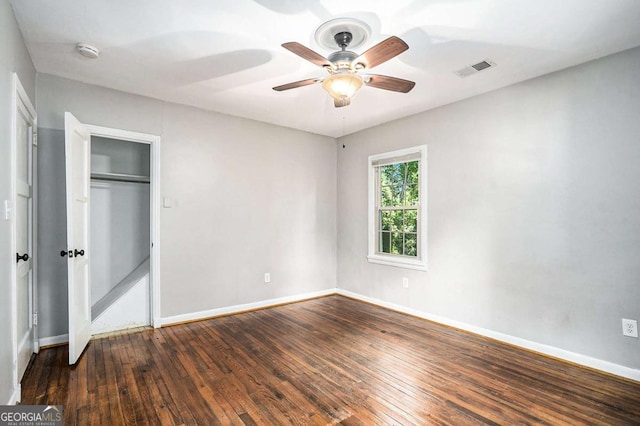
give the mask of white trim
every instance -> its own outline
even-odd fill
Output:
[[[298,302],[315,298],[337,294],[337,289],[333,288],[325,290],[266,300],[257,302],[214,309],[160,318],[158,322],[158,327],[165,325],[201,320],[223,315],[229,315],[259,309],[272,307],[283,304]],[[69,338],[68,334],[64,334],[56,336],[40,338],[39,343],[41,347],[68,343]]]
[[[206,319],[218,316],[236,314],[252,310],[262,309],[272,307],[283,304],[298,302],[310,299],[336,294],[337,289],[333,288],[326,290],[272,299],[256,302],[213,309],[209,310],[183,314],[161,318],[161,325],[167,325]]]
[[[591,368],[636,381],[640,382],[640,370],[631,368],[551,346],[531,341],[506,334],[486,329],[461,322],[440,316],[409,308],[403,306],[362,295],[347,290],[337,289],[337,294],[349,297],[402,313],[410,315],[483,336],[526,349],[583,366]]]
[[[17,156],[17,146],[16,135],[18,95],[18,88],[20,84],[17,74],[14,73],[12,82],[11,123],[11,142],[10,153],[11,161],[10,192],[12,211],[10,218],[11,222],[11,236],[10,251],[11,257],[10,266],[10,279],[11,323],[10,327],[11,331],[11,357],[12,365],[11,382],[10,387],[13,391],[11,399],[16,401],[20,401],[20,387],[18,379],[17,353],[18,349],[17,332],[17,280],[16,282],[17,267],[16,263],[13,259],[13,253],[16,253],[17,244],[16,215],[16,198],[17,172],[16,168]]]
[[[68,334],[65,334],[61,335],[48,337],[44,337],[39,339],[39,344],[41,348],[47,346],[52,346],[56,345],[67,344],[69,340],[69,336]]]
[[[161,203],[160,190],[160,144],[161,140],[160,136],[137,132],[86,124],[84,125],[89,131],[92,136],[103,137],[141,143],[150,144],[150,186],[151,194],[150,205],[151,247],[150,289],[151,307],[150,305],[151,324],[156,328],[161,327],[160,280],[160,201]]]
[[[640,370],[635,369],[551,346],[538,343],[461,322],[366,296],[346,290],[334,288],[315,292],[220,308],[161,318],[161,325],[168,325],[186,322],[202,320],[218,316],[236,314],[252,310],[267,308],[283,304],[298,302],[324,296],[341,295],[399,312],[490,338],[522,348],[622,377],[640,382]],[[68,334],[39,339],[40,347],[68,343]]]
[[[131,131],[87,124],[83,123],[87,129],[88,129],[92,136],[109,138],[112,139],[117,139],[142,143],[151,144],[160,140],[160,137],[155,135]]]
[[[16,388],[14,390],[9,400],[6,404],[7,405],[15,405],[20,402],[21,402],[21,386],[19,383]]]
[[[161,183],[161,165],[160,156],[161,150],[160,141],[160,137],[158,137],[151,145],[150,159],[151,161],[150,176],[151,186],[151,219],[152,238],[150,274],[151,321],[154,328],[159,328],[161,325],[161,298],[160,300],[161,289],[160,249],[161,245],[160,236],[160,217],[161,195],[160,187]]]
[[[420,145],[414,147],[368,156],[368,251],[367,260],[371,263],[375,263],[390,266],[425,271],[427,270],[427,145]],[[378,253],[376,249],[377,195],[376,166],[373,164],[383,159],[406,158],[419,153],[420,168],[419,180],[420,214],[418,222],[418,258],[403,256],[386,255]]]
[[[33,291],[32,298],[32,320],[35,316],[36,320],[33,329],[33,349],[35,354],[39,353],[39,344],[38,307],[39,300],[38,297],[38,269],[37,264],[38,254],[38,223],[37,219],[38,215],[38,193],[39,189],[38,184],[38,155],[37,132],[37,115],[34,122],[34,128],[32,132],[31,163],[32,170],[31,195],[32,205],[30,226],[31,224],[31,234],[33,242],[31,251],[34,262],[32,262],[32,279],[33,283],[32,287]]]
[[[391,256],[384,256],[377,254],[369,255],[368,254],[367,258],[370,263],[374,263],[379,264],[390,266],[423,271],[427,271],[427,268],[423,261],[399,257],[396,259],[391,259],[390,260]]]

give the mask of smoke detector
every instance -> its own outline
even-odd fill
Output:
[[[76,51],[82,55],[83,56],[91,59],[95,59],[99,57],[100,52],[98,48],[89,44],[85,43],[78,43],[76,46]]]

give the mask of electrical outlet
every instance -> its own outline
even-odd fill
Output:
[[[622,321],[623,335],[626,336],[631,337],[638,338],[638,329],[637,322],[636,320],[626,319],[623,318]]]
[[[264,282],[266,283],[270,283],[271,279],[270,277],[270,273],[265,273],[264,276]]]
[[[403,288],[408,288],[409,286],[409,281],[407,277],[403,277],[402,282]]]

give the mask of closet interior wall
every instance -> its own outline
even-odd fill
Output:
[[[149,274],[150,237],[150,145],[146,144],[98,137],[93,136],[91,146],[91,252],[92,312],[94,319],[119,298],[127,292],[127,282],[132,276]],[[118,293],[113,297],[114,290]]]

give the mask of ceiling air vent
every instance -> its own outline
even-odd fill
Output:
[[[497,64],[489,60],[485,60],[467,67],[461,69],[454,72],[457,75],[462,78],[467,77],[478,72],[497,66],[495,65]]]

